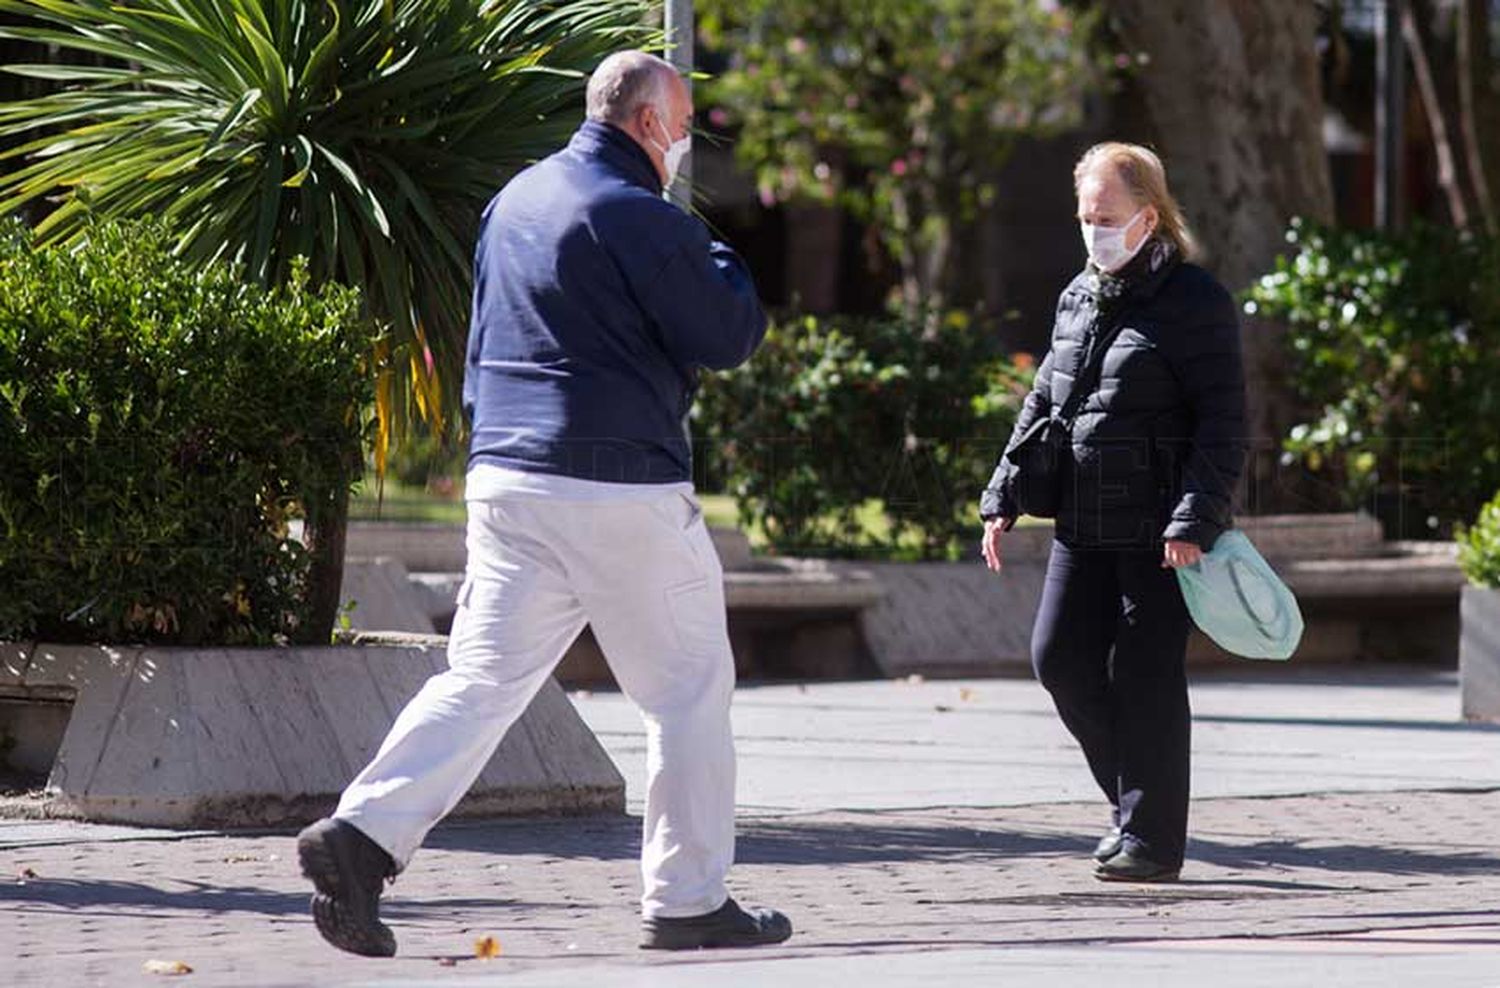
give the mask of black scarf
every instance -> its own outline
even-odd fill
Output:
[[[1087,269],[1086,287],[1102,308],[1109,306],[1139,289],[1147,288],[1159,282],[1181,260],[1176,247],[1171,241],[1152,235],[1125,267],[1114,273],[1101,272],[1091,261]]]

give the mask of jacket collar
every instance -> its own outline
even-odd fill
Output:
[[[582,156],[598,159],[628,181],[657,195],[662,193],[663,187],[654,165],[649,156],[636,140],[619,128],[604,122],[586,120],[575,133],[568,144],[569,150]]]

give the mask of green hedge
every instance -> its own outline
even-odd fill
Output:
[[[194,270],[171,256],[166,230],[150,225],[99,225],[79,249],[34,249],[25,230],[9,225],[0,236],[0,587],[0,639],[211,644],[327,641],[335,617],[348,489],[359,478],[373,392],[372,334],[355,291],[335,286],[312,292],[300,273],[288,287],[270,293],[247,284],[226,264]],[[292,537],[298,519],[305,524],[303,541]]]
[[[1347,490],[1349,506],[1374,505],[1392,536],[1438,535],[1473,515],[1500,485],[1500,320],[1500,241],[1444,228],[1421,227],[1399,235],[1333,230],[1296,222],[1287,235],[1294,252],[1250,290],[1247,310],[1287,324],[1295,391],[1316,415],[1292,429],[1284,445],[1288,455]]]
[[[702,441],[703,474],[722,480],[736,499],[743,523],[759,528],[775,549],[785,553],[954,558],[977,536],[977,500],[1030,385],[1033,361],[1025,354],[1012,361],[999,357],[989,336],[956,313],[928,334],[898,318],[803,317],[774,324],[758,354],[740,370],[707,380],[694,412],[695,431]],[[878,507],[880,518],[872,525],[868,514]]]
[[[1460,565],[1469,581],[1476,586],[1500,589],[1500,492],[1482,508],[1472,526],[1460,527],[1457,534],[1460,549],[1459,556]]]

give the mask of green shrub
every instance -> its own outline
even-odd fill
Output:
[[[929,335],[897,318],[800,318],[774,325],[756,356],[740,370],[707,381],[694,413],[697,433],[707,443],[705,471],[725,476],[744,523],[758,526],[777,550],[790,553],[899,554],[951,559],[974,533],[976,502],[1030,384],[1029,357],[1014,363],[996,358],[989,339],[956,313]],[[879,499],[886,531],[873,538],[859,516],[869,501]]]
[[[1474,524],[1469,527],[1460,526],[1457,533],[1460,565],[1469,581],[1476,586],[1500,589],[1500,492],[1493,499],[1482,507]]]
[[[373,390],[372,340],[356,291],[331,285],[313,292],[300,272],[274,293],[247,285],[228,265],[191,268],[171,255],[169,231],[153,225],[99,225],[77,249],[33,248],[28,233],[14,225],[0,235],[0,587],[0,638],[165,642],[185,644],[327,641],[336,609],[347,493],[360,474]],[[305,522],[307,546],[291,536],[297,519]]]
[[[1351,506],[1374,502],[1392,535],[1435,534],[1472,515],[1500,484],[1500,311],[1500,243],[1446,228],[1423,227],[1395,236],[1362,231],[1336,231],[1296,222],[1287,235],[1294,252],[1250,291],[1246,310],[1287,324],[1295,391],[1317,416],[1293,428],[1284,444],[1288,455],[1346,488]]]

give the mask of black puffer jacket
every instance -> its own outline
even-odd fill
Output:
[[[1056,526],[1057,537],[1073,545],[1149,549],[1168,539],[1190,541],[1208,551],[1222,531],[1232,526],[1232,501],[1247,451],[1243,371],[1236,304],[1226,290],[1202,268],[1179,260],[1175,252],[1153,243],[1116,279],[1103,278],[1089,270],[1078,276],[1060,296],[1051,345],[1010,438],[1013,444],[1038,417],[1064,407],[1091,343],[1118,321],[1121,328],[1106,353],[1099,382],[1076,417],[1072,433],[1073,462],[1065,465],[1063,490]],[[981,500],[982,517],[1014,519],[1018,513],[1009,487],[1014,466],[1003,456]]]

